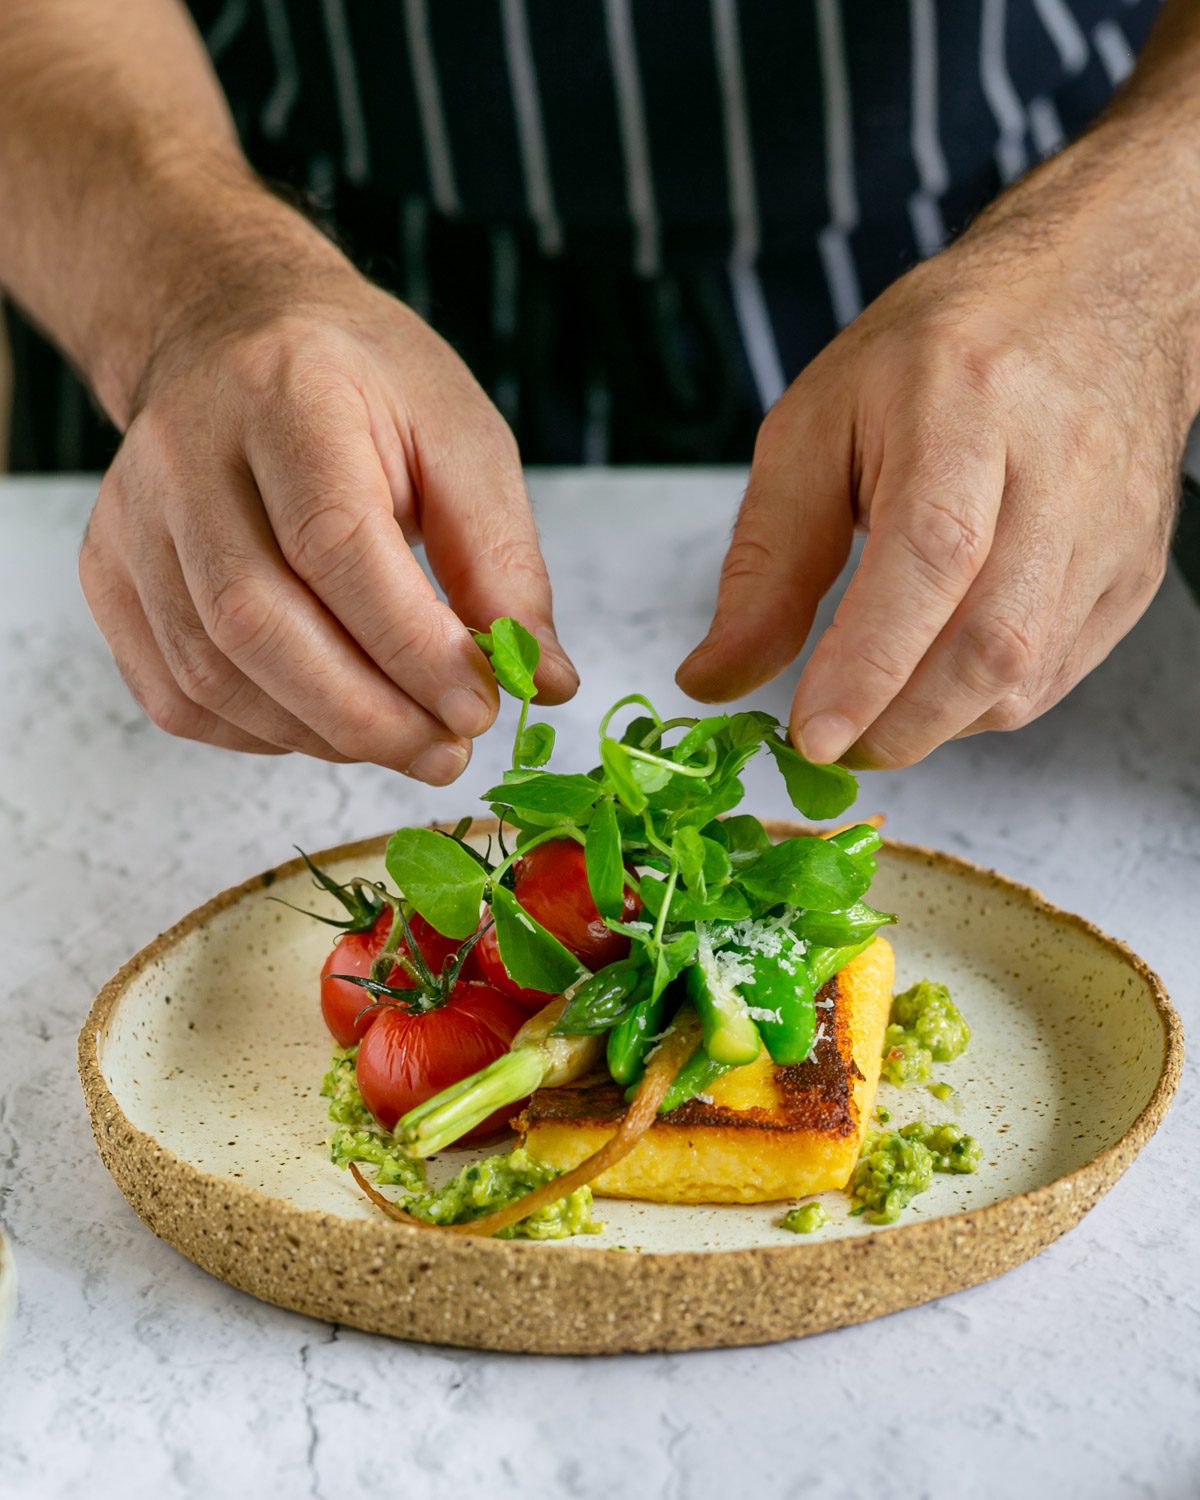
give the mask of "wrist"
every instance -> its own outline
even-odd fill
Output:
[[[220,161],[201,168],[190,162],[178,181],[160,181],[138,229],[137,249],[108,281],[108,290],[97,302],[76,339],[74,353],[96,397],[116,425],[123,430],[144,401],[155,372],[174,349],[194,347],[196,342],[220,337],[241,322],[267,318],[293,303],[298,281],[318,285],[335,269],[347,269],[344,257],[302,214],[274,196],[243,164]]]
[[[1059,312],[1068,317],[1075,308],[1102,324],[1106,341],[1145,361],[1146,375],[1158,373],[1190,415],[1200,408],[1200,277],[1196,276],[1194,246],[1200,236],[1200,155],[1179,132],[1173,134],[1141,116],[1134,122],[1116,112],[996,200],[960,242],[967,254],[1000,257],[1016,297],[1027,283],[1044,292],[1044,278],[1052,277]]]

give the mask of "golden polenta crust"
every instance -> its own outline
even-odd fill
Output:
[[[631,1152],[592,1185],[599,1195],[677,1203],[745,1203],[786,1199],[845,1186],[853,1171],[876,1093],[894,978],[894,956],[890,945],[879,938],[819,991],[818,1021],[824,1028],[811,1059],[799,1065],[775,1066],[765,1052],[754,1063],[733,1070],[714,1082],[707,1098],[695,1098],[660,1119]],[[564,1170],[576,1165],[609,1139],[626,1107],[622,1092],[611,1081],[586,1083],[537,1091],[516,1122],[525,1146],[536,1157]]]

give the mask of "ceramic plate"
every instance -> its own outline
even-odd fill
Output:
[[[15,1313],[17,1302],[17,1277],[15,1264],[10,1247],[2,1230],[0,1230],[0,1352],[2,1354]]]
[[[496,1349],[573,1352],[710,1347],[788,1338],[870,1318],[978,1283],[1029,1258],[1075,1224],[1126,1168],[1162,1119],[1177,1082],[1183,1053],[1179,1021],[1154,973],[1127,948],[1025,888],[949,855],[889,842],[881,853],[872,901],[902,917],[894,933],[898,989],[926,976],[947,982],[973,1031],[970,1048],[942,1072],[957,1094],[941,1104],[923,1090],[880,1089],[894,1126],[916,1117],[955,1120],[984,1144],[984,1164],[975,1176],[940,1176],[895,1225],[883,1229],[849,1217],[845,1194],[824,1194],[830,1225],[802,1238],[779,1227],[782,1205],[686,1207],[597,1200],[604,1234],[551,1243],[503,1242],[415,1230],[383,1219],[327,1157],[328,1122],[318,1088],[332,1048],[317,1008],[316,976],[329,947],[330,930],[268,898],[330,911],[297,860],[218,895],[132,958],[100,992],[80,1037],[80,1072],[100,1154],[125,1196],[153,1231],[207,1270],[254,1295],[315,1316],[407,1338]],[[337,877],[382,874],[382,837],[316,856]],[[457,1171],[466,1154],[449,1152],[432,1173]],[[777,823],[775,837],[802,830]]]

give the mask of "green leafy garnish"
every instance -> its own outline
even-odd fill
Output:
[[[532,699],[536,692],[534,676],[540,657],[540,649],[534,636],[515,619],[504,617],[494,621],[489,631],[473,633],[474,641],[489,658],[497,682],[502,689],[518,699]]]
[[[558,994],[588,972],[570,952],[540,923],[521,907],[512,893],[503,886],[494,886],[492,893],[492,912],[501,959],[510,977],[521,987]]]
[[[405,828],[396,832],[389,841],[385,858],[386,868],[408,902],[439,932],[448,937],[465,939],[477,928],[488,872],[476,857],[455,840],[435,830],[426,828]]]

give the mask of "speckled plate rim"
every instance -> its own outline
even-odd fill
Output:
[[[298,857],[211,897],[131,957],[99,991],[79,1035],[78,1060],[83,1092],[100,1156],[126,1199],[151,1230],[205,1270],[262,1300],[318,1318],[422,1342],[530,1353],[604,1353],[722,1347],[779,1341],[870,1319],[981,1283],[1027,1260],[1071,1228],[1120,1177],[1159,1126],[1177,1088],[1183,1061],[1182,1025],[1158,975],[1127,945],[1030,888],[956,855],[888,839],[889,852],[929,867],[943,866],[1020,898],[1042,914],[1089,937],[1135,972],[1147,986],[1163,1028],[1163,1061],[1157,1082],[1143,1109],[1121,1137],[1058,1179],[981,1208],[900,1225],[861,1237],[714,1251],[628,1252],[436,1234],[383,1220],[353,1219],[305,1208],[192,1165],[128,1120],[99,1066],[99,1041],[131,981],[189,934],[231,906],[304,869]],[[312,857],[323,863],[381,856],[387,835],[331,847]],[[797,824],[775,820],[765,825],[776,838],[801,831]],[[479,819],[471,831],[485,834],[496,825]]]

